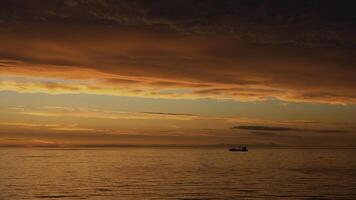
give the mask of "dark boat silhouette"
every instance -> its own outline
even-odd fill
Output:
[[[228,150],[230,151],[234,151],[247,152],[248,150],[246,146],[242,146],[238,147],[233,147]]]

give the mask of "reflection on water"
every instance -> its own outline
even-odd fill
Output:
[[[277,199],[356,199],[356,149],[252,149],[247,153],[230,152],[225,149],[206,148],[202,149],[194,148],[103,148],[81,149],[60,149],[0,148],[0,200],[35,199],[126,199]]]

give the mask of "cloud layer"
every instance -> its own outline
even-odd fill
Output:
[[[356,51],[355,44],[354,3],[335,3],[335,1],[326,1],[321,5],[315,3],[255,1],[250,3],[235,1],[156,1],[148,3],[144,1],[124,1],[116,2],[107,0],[89,1],[71,1],[36,2],[6,1],[1,2],[0,29],[0,89],[24,92],[69,93],[84,93],[165,98],[208,98],[223,99],[228,98],[244,101],[264,100],[272,97],[288,101],[305,101],[348,104],[356,103],[356,94],[354,88],[356,84],[355,55]]]

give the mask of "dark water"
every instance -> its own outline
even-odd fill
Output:
[[[261,199],[356,199],[356,149],[253,149],[247,153],[235,152],[230,152],[225,149],[169,148],[120,148],[62,149],[0,148],[0,200],[35,199],[101,199],[105,200],[118,199]]]

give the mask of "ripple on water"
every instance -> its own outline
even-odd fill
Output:
[[[123,199],[127,200],[146,199],[195,199],[278,199],[356,199],[356,173],[352,173],[356,168],[356,150],[314,150],[312,154],[307,150],[300,149],[296,150],[270,150],[266,149],[252,150],[242,156],[238,154],[231,154],[224,149],[186,149],[119,148],[103,150],[95,149],[40,149],[36,150],[20,149],[3,149],[0,158],[0,200],[35,199],[59,199],[63,200],[82,199],[98,200],[102,199],[109,200]]]

